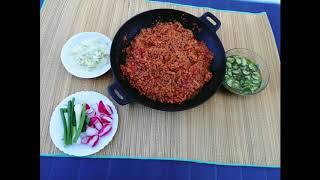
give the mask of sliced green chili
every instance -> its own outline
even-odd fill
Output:
[[[228,86],[237,91],[240,93],[247,94],[251,94],[258,90],[260,88],[262,81],[261,70],[260,72],[259,66],[249,59],[238,55],[235,55],[227,57],[226,67],[227,66],[225,78],[225,82]]]

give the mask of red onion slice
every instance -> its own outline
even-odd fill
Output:
[[[107,135],[112,129],[112,125],[110,124],[103,126],[101,130],[99,132],[99,136],[101,137]]]
[[[87,144],[89,142],[90,138],[90,136],[85,136],[81,138],[81,143],[83,144]]]
[[[112,123],[112,118],[105,114],[101,114],[100,116],[100,120],[104,123],[108,123],[108,124]]]
[[[89,146],[94,147],[97,143],[99,139],[99,136],[97,135],[93,136],[92,135],[88,143]]]
[[[91,118],[90,121],[89,126],[95,125],[94,124],[98,121],[100,121],[100,118],[97,116],[95,116]]]
[[[91,127],[87,127],[86,131],[86,135],[89,136],[91,136],[98,135],[99,131],[95,128]]]
[[[113,113],[112,108],[108,105],[105,106],[107,111],[110,117]]]
[[[91,110],[93,111],[89,112],[87,110],[87,115],[89,119],[90,117],[90,119],[96,115],[95,112],[96,111]]]
[[[100,121],[96,121],[94,125],[97,130],[100,130],[102,127],[102,123]]]
[[[105,106],[101,100],[98,105],[98,111],[101,113],[105,114],[110,115],[110,114],[107,110]]]

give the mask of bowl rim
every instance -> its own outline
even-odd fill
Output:
[[[228,56],[228,52],[235,50],[239,50],[242,51],[244,50],[254,54],[254,56],[256,56],[262,60],[262,63],[254,61],[255,63],[260,64],[261,64],[266,67],[265,69],[267,73],[266,73],[267,75],[262,79],[266,81],[265,85],[260,87],[259,90],[256,91],[252,93],[248,94],[241,93],[236,91],[230,87],[225,83],[225,78],[222,83],[225,88],[230,92],[241,96],[250,96],[255,95],[259,93],[265,89],[268,85],[269,83],[270,73],[268,67],[264,61],[263,63],[264,58],[260,55],[254,51],[250,49],[246,48],[233,48],[226,51],[225,54],[226,60]]]

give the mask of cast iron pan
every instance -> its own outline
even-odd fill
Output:
[[[208,12],[204,13],[201,17],[196,17],[185,12],[171,9],[156,9],[141,13],[128,20],[118,31],[115,36],[112,43],[110,56],[112,73],[115,81],[108,87],[108,91],[111,96],[118,104],[123,105],[133,102],[137,102],[154,109],[166,111],[179,111],[188,109],[196,106],[202,103],[211,97],[221,85],[225,74],[225,51],[221,42],[216,33],[222,23],[212,14]],[[204,86],[201,90],[195,97],[180,104],[175,104],[163,103],[149,99],[147,97],[140,95],[138,91],[130,85],[126,79],[121,77],[120,68],[120,64],[125,64],[125,54],[123,49],[127,47],[132,39],[139,33],[141,29],[152,27],[158,22],[171,22],[174,21],[179,21],[185,28],[190,29],[198,40],[203,41],[214,55],[214,60],[211,66],[211,70],[213,73],[213,78],[207,83]],[[206,18],[211,18],[215,23],[214,25]],[[118,96],[119,93],[122,96]]]

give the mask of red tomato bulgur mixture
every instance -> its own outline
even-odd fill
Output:
[[[163,103],[181,103],[195,96],[204,85],[207,82],[214,76],[209,69],[211,63],[213,59],[213,53],[209,51],[205,43],[196,40],[191,30],[185,29],[179,22],[170,22],[168,23],[158,23],[155,27],[144,29],[136,36],[125,50],[127,54],[125,64],[120,66],[122,75],[127,78],[130,84],[138,90],[140,94],[145,96],[153,100],[159,101]]]

